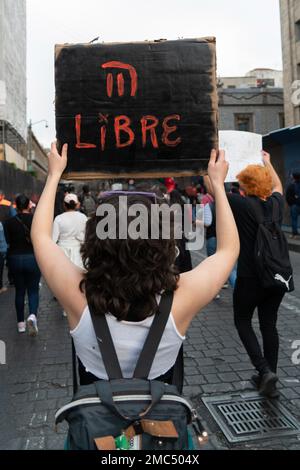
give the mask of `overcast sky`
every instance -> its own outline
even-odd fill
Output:
[[[54,43],[66,43],[89,42],[99,35],[101,41],[124,41],[149,40],[162,38],[171,39],[210,36],[217,36],[217,46],[218,75],[223,76],[243,75],[255,67],[282,68],[279,6],[279,0],[151,0],[147,2],[140,0],[114,0],[110,1],[96,0],[27,0],[27,32],[28,50],[27,69],[28,91],[28,117],[33,123],[43,119],[48,120],[50,128],[46,129],[43,123],[36,125],[32,128],[43,145],[48,146],[55,135],[54,104]]]

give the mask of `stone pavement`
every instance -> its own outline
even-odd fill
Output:
[[[39,320],[39,334],[37,338],[17,334],[13,300],[13,289],[0,296],[0,340],[5,341],[7,349],[7,365],[0,365],[0,449],[62,449],[66,433],[66,425],[60,425],[57,434],[54,430],[54,414],[56,409],[69,401],[72,395],[71,349],[66,319],[62,317],[61,310],[45,285],[41,290],[41,300]],[[195,403],[210,434],[210,442],[204,449],[300,449],[300,436],[270,439],[235,445],[229,444],[201,401],[202,396],[221,395],[225,392],[254,390],[248,380],[254,371],[236,333],[233,322],[231,289],[221,291],[221,299],[214,301],[200,313],[191,326],[185,346],[185,393]],[[292,365],[292,342],[300,339],[300,254],[291,254],[295,271],[296,291],[286,296],[280,310],[278,323],[281,343],[279,366],[280,389],[281,395],[280,400],[300,421],[300,365]],[[201,261],[204,256],[202,252],[193,254],[196,263]]]

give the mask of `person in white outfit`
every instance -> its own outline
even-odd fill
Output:
[[[65,254],[72,262],[75,265],[82,269],[83,265],[80,251],[81,245],[84,239],[87,219],[86,215],[83,214],[77,210],[79,206],[79,201],[76,194],[67,194],[64,199],[64,204],[65,212],[57,216],[54,220],[52,232],[52,240],[62,249]],[[63,316],[67,316],[65,311],[63,311]]]
[[[82,259],[80,253],[80,248],[85,236],[85,229],[87,220],[88,220],[86,216],[77,210],[79,205],[79,201],[76,194],[67,194],[64,199],[64,204],[65,212],[56,217],[53,224],[52,239],[64,252],[69,259],[76,265],[81,268],[83,268]]]

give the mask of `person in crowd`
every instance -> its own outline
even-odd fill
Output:
[[[64,199],[64,213],[59,215],[54,219],[52,236],[53,240],[64,252],[69,259],[76,265],[81,268],[83,268],[82,260],[80,252],[81,245],[84,239],[87,219],[85,215],[78,211],[79,200],[76,194],[67,194]]]
[[[0,222],[4,223],[4,222],[10,218],[15,216],[17,213],[15,208],[15,204],[10,202],[9,200],[5,199],[5,195],[3,190],[0,190]],[[6,258],[7,275],[8,281],[9,286],[14,286],[14,282],[12,274]]]
[[[190,197],[191,202],[192,214],[192,221],[194,226],[196,226],[197,214],[197,203],[198,205],[197,197]]]
[[[300,172],[293,172],[293,181],[288,187],[286,191],[286,200],[290,208],[291,221],[292,225],[292,233],[290,238],[295,239],[293,238],[298,238],[298,220],[300,213]]]
[[[0,222],[3,222],[11,217],[12,217],[16,215],[16,211],[13,206],[13,205],[9,200],[5,199],[5,195],[4,191],[0,189]]]
[[[54,218],[63,213],[64,213],[64,198],[67,193],[66,193],[65,189],[65,185],[61,185],[61,183],[58,187],[56,194],[55,201],[54,214]]]
[[[255,198],[260,204],[266,218],[272,217],[273,204],[278,204],[282,220],[284,202],[283,197],[283,190],[281,182],[271,163],[270,154],[263,152],[264,166],[258,165],[250,165],[236,177],[245,195],[235,194],[228,194],[228,199],[234,215],[239,232],[241,247],[237,270],[237,277],[233,297],[234,319],[238,333],[251,361],[259,374],[252,377],[252,381],[258,389],[261,394],[275,399],[279,395],[276,385],[278,380],[277,371],[279,344],[279,338],[277,328],[277,316],[279,307],[284,295],[284,290],[276,288],[264,289],[259,282],[255,264],[254,251],[258,225],[255,215],[248,199]],[[253,314],[257,307],[258,317],[263,343],[263,353],[252,325]]]
[[[238,182],[233,182],[231,185],[230,192],[233,194],[241,194],[242,196],[242,190],[241,192],[240,186]]]
[[[130,179],[128,182],[128,190],[131,191],[135,190],[135,181],[134,179]]]
[[[14,206],[10,201],[5,198],[5,194],[3,190],[0,190],[0,223],[3,222],[16,215],[16,210]],[[7,263],[7,259],[6,257],[7,274],[9,286],[14,286],[14,282],[13,279],[11,272]],[[7,287],[3,287],[4,290]]]
[[[181,224],[182,238],[177,241],[177,246],[179,251],[176,260],[175,264],[178,268],[180,273],[188,272],[188,271],[192,270],[192,264],[190,251],[186,249],[186,244],[188,241],[184,235],[184,216],[189,218],[188,222],[191,224],[192,220],[191,219],[191,214],[189,214],[184,205],[184,202],[178,190],[174,190],[169,193],[169,203],[171,207],[173,204],[177,204],[180,206],[182,215]]]
[[[212,195],[207,191],[206,194],[204,194],[201,200],[201,202],[205,207],[208,204],[212,204],[214,203],[214,199]],[[205,182],[205,187],[207,187],[207,179],[206,177],[204,178]]]
[[[174,239],[151,239],[151,229],[148,239],[116,238],[99,239],[96,232],[99,223],[104,217],[94,215],[87,223],[85,240],[82,246],[82,255],[86,272],[75,266],[54,242],[52,236],[52,225],[55,195],[58,183],[67,164],[67,145],[63,146],[62,155],[59,155],[54,142],[51,147],[47,182],[35,213],[31,234],[32,240],[39,265],[48,285],[68,314],[68,319],[75,345],[77,355],[90,375],[90,381],[107,378],[92,325],[90,307],[99,315],[106,316],[124,377],[131,377],[151,324],[158,311],[158,303],[162,292],[169,291],[174,294],[170,316],[149,375],[149,379],[162,377],[173,367],[189,326],[196,314],[212,300],[225,282],[239,254],[239,240],[237,230],[224,188],[224,182],[228,169],[228,164],[225,160],[224,152],[212,151],[208,170],[215,193],[216,207],[216,219],[218,242],[216,254],[205,260],[198,266],[189,272],[177,276],[174,266],[176,255],[176,244]],[[158,200],[147,192],[143,195],[128,192],[127,198],[128,206],[138,203],[145,205],[151,223],[151,206]],[[119,196],[110,194],[102,201],[115,207],[116,221],[119,222]]]
[[[186,189],[182,189],[178,188],[178,192],[179,192],[184,204],[189,204],[190,202],[190,200],[185,190]]]
[[[186,193],[191,200],[197,198],[197,189],[194,183],[193,183],[185,188]]]
[[[6,288],[3,284],[3,278],[4,268],[7,250],[7,245],[4,233],[4,230],[3,225],[0,221],[0,294],[2,294],[7,291],[7,286]]]
[[[174,179],[175,178],[168,177],[170,178],[165,178],[163,182],[168,194],[172,192],[172,191],[176,189],[176,183]]]
[[[88,217],[90,217],[94,215],[96,211],[97,207],[97,205],[88,185],[84,185],[82,189],[82,194],[79,199],[79,200],[81,207],[81,211]]]
[[[216,252],[217,248],[217,243],[216,220],[216,213],[215,204],[213,196],[212,196],[207,193],[210,197],[211,202],[204,205],[204,226],[206,230],[205,234],[206,240],[206,247],[207,257],[214,256]],[[215,300],[219,300],[221,296],[220,296],[219,292],[215,295]]]
[[[30,336],[34,336],[38,333],[37,320],[39,301],[39,285],[41,274],[35,258],[30,236],[30,231],[33,217],[30,211],[30,200],[24,195],[19,195],[16,199],[17,215],[4,222],[4,232],[8,247],[7,255],[9,267],[13,277],[15,285],[15,303],[19,333],[26,332],[25,315],[25,295],[28,294],[29,311],[29,315],[27,319],[27,327]]]

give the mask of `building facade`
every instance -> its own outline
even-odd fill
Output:
[[[300,0],[280,0],[281,21],[282,43],[283,60],[284,82],[284,101],[286,125],[290,127],[291,126],[300,125]]]
[[[219,90],[219,130],[236,130],[252,132],[264,135],[272,131],[285,127],[283,97],[283,89],[225,89]]]
[[[26,169],[26,147],[27,133],[26,110],[26,0],[0,0],[0,147],[0,159],[13,163],[20,169]]]
[[[285,127],[283,89],[275,87],[282,82],[282,72],[268,69],[255,69],[247,73],[245,77],[220,77],[218,90],[219,100],[219,130],[236,130],[253,132],[264,135],[275,130]]]
[[[27,166],[36,177],[40,180],[45,180],[47,175],[48,165],[48,159],[47,154],[45,150],[41,145],[30,128],[29,126],[28,133],[28,159]]]

